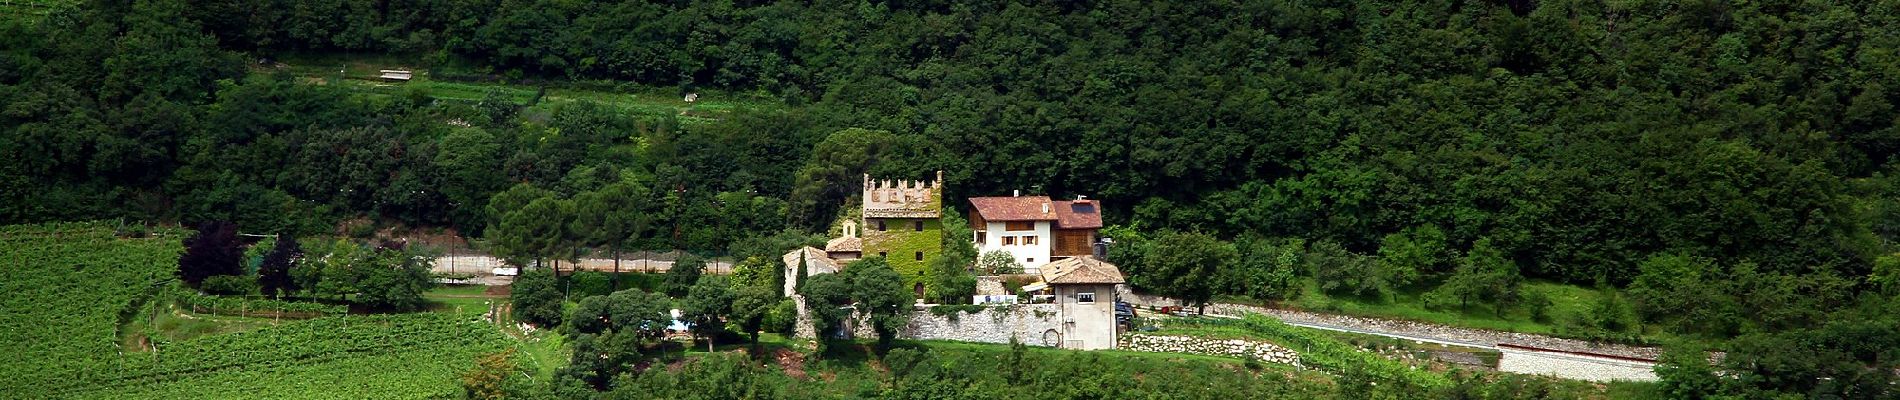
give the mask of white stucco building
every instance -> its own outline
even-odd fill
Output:
[[[1115,317],[1116,287],[1126,281],[1117,266],[1090,256],[1079,256],[1045,264],[1040,271],[1043,281],[1024,289],[1052,294],[1058,310],[1059,326],[1051,331],[1059,338],[1061,348],[1091,350],[1115,348],[1119,325]]]
[[[1053,200],[1046,196],[1011,196],[1007,197],[970,197],[971,209],[968,216],[974,235],[973,240],[980,254],[998,250],[1008,252],[1024,266],[1026,273],[1038,273],[1043,265],[1058,260],[1091,255],[1102,224],[1098,202],[1079,198],[1075,200]]]

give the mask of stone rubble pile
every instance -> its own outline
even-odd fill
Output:
[[[1128,334],[1121,338],[1120,348],[1132,351],[1176,353],[1245,358],[1268,362],[1300,366],[1299,355],[1291,350],[1271,343],[1234,339],[1220,339],[1178,336],[1168,336],[1137,334]]]

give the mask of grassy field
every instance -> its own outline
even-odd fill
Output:
[[[503,81],[487,82],[452,81],[432,78],[429,68],[407,58],[385,55],[328,54],[324,55],[290,55],[277,60],[279,66],[258,68],[257,72],[284,71],[303,78],[307,82],[345,86],[361,92],[384,95],[399,95],[413,91],[438,99],[460,101],[483,101],[492,95],[515,104],[542,108],[580,101],[594,102],[634,115],[672,116],[687,124],[707,123],[739,114],[780,109],[785,107],[776,100],[758,96],[701,90],[697,101],[687,103],[679,89],[612,82],[563,82],[546,85],[530,85]],[[380,78],[380,70],[397,69],[414,71],[414,79],[405,82],[391,81]],[[535,101],[540,93],[539,103],[528,104]]]
[[[1540,321],[1533,318],[1528,308],[1522,306],[1508,307],[1500,314],[1490,306],[1474,304],[1462,310],[1455,308],[1440,310],[1426,307],[1421,290],[1402,290],[1386,299],[1354,297],[1331,296],[1321,291],[1316,283],[1308,279],[1299,298],[1277,304],[1281,307],[1336,314],[1427,322],[1460,327],[1572,337],[1586,336],[1574,322],[1589,314],[1605,293],[1598,290],[1572,285],[1547,282],[1526,282],[1523,287],[1524,292],[1539,291],[1547,295],[1551,302],[1546,318]],[[1663,332],[1644,332],[1642,338],[1647,341],[1658,342],[1683,339]],[[1221,301],[1250,302],[1244,299],[1217,299]]]

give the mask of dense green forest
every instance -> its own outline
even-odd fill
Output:
[[[1604,310],[1630,309],[1645,324],[1770,349],[1807,329],[1840,329],[1845,339],[1893,331],[1889,299],[1900,288],[1900,4],[1893,1],[1448,1],[606,2],[563,0],[260,1],[102,0],[0,18],[0,208],[0,224],[112,218],[160,223],[234,220],[245,233],[333,233],[344,219],[507,238],[494,245],[566,258],[586,249],[685,249],[705,253],[765,254],[771,244],[804,241],[835,218],[861,173],[915,179],[944,170],[950,199],[1022,191],[1103,199],[1108,222],[1128,239],[1113,255],[1144,289],[1202,299],[1224,294],[1276,300],[1294,275],[1309,275],[1330,292],[1364,296],[1404,288],[1429,289],[1446,304],[1524,305],[1538,300],[1512,289],[1528,278],[1626,289],[1635,305],[1607,301]],[[478,100],[448,98],[414,86],[369,93],[276,67],[277,60],[313,56],[394,56],[427,66],[437,81],[636,91],[762,99],[771,106],[716,117],[631,113],[610,103],[521,101],[493,90]],[[1892,365],[1900,354],[1837,344],[1845,364]],[[1877,318],[1868,331],[1822,324],[1843,318]],[[527,242],[565,235],[573,245]]]

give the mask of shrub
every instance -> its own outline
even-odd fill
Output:
[[[788,298],[774,305],[765,315],[762,329],[767,331],[789,336],[794,333],[797,316],[796,302]]]
[[[236,275],[219,275],[205,278],[200,288],[207,293],[217,295],[244,295],[255,294],[257,290],[256,282],[248,277]]]
[[[517,320],[543,327],[552,327],[560,324],[563,314],[562,298],[551,270],[544,268],[532,268],[522,272],[512,285],[510,299],[513,305],[513,314]]]
[[[1532,319],[1537,322],[1542,323],[1548,323],[1552,320],[1550,314],[1550,310],[1553,305],[1553,301],[1545,290],[1534,289],[1525,291],[1523,297],[1523,301],[1529,312]]]

